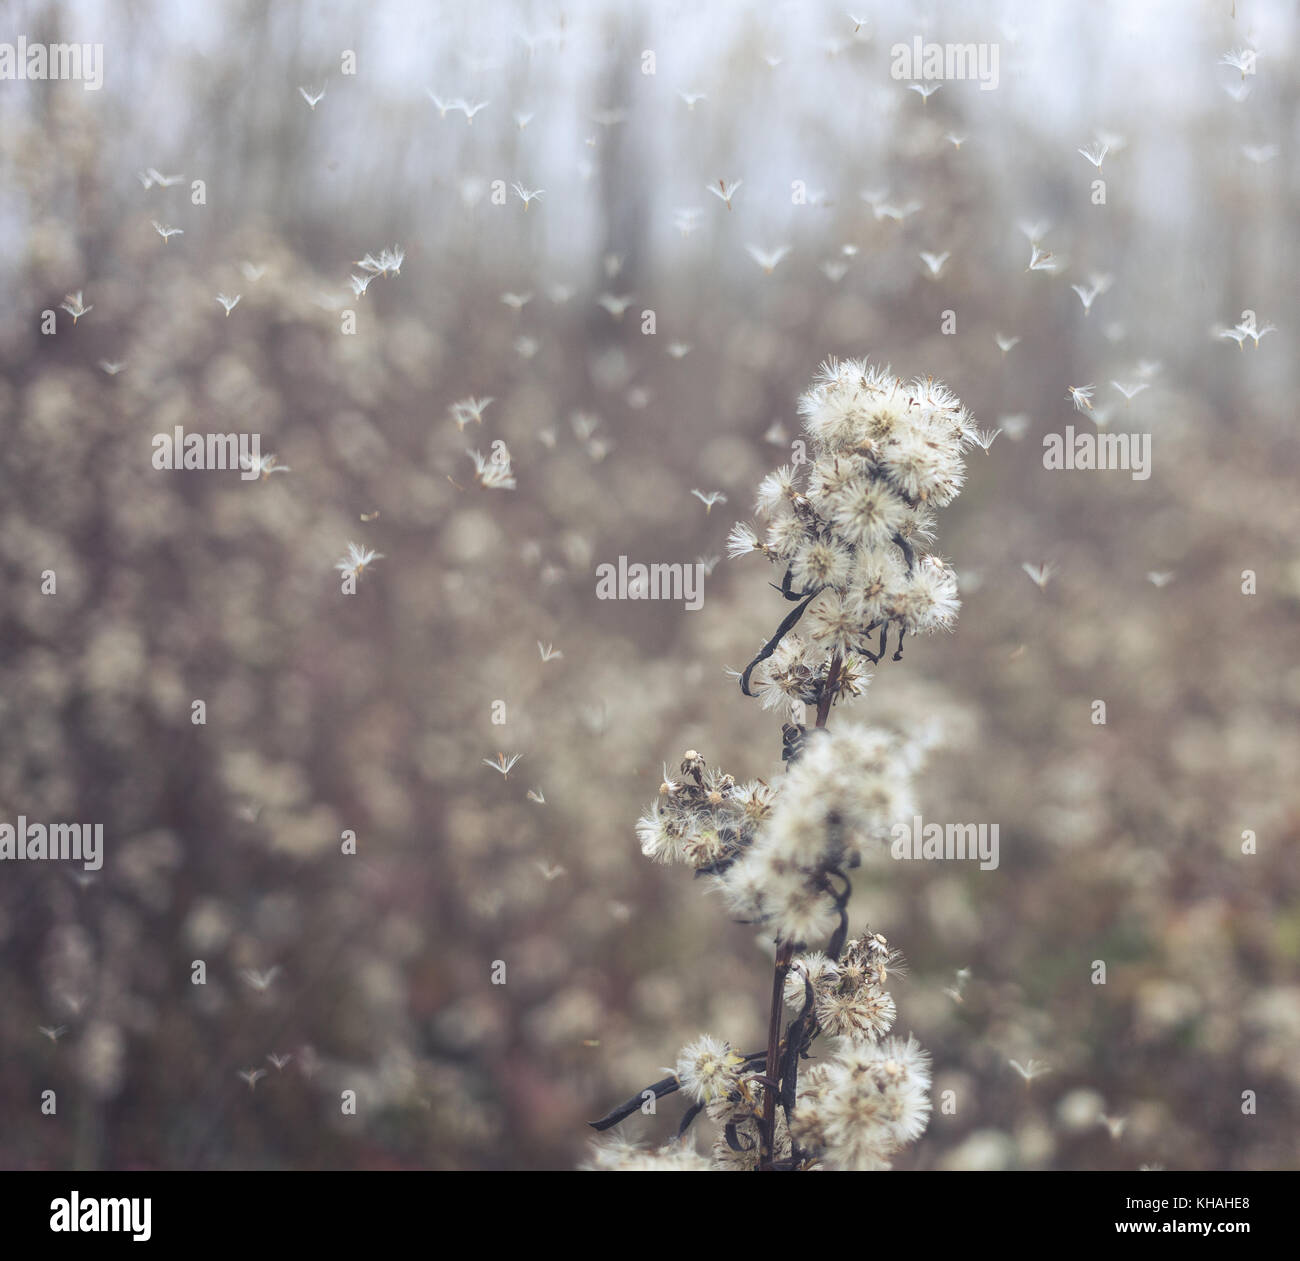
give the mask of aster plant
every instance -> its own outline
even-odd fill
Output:
[[[905,636],[950,629],[960,606],[952,568],[933,552],[935,511],[955,499],[964,479],[964,452],[980,440],[973,419],[955,396],[932,379],[906,382],[864,361],[827,362],[800,403],[804,434],[797,461],[765,477],[756,497],[761,527],[739,522],[728,537],[731,556],[760,552],[782,572],[774,587],[793,607],[739,677],[741,691],[782,714],[785,773],[777,785],[758,779],[739,783],[691,749],[637,824],[642,852],[654,862],[684,864],[715,884],[733,917],[758,926],[776,943],[767,1046],[744,1053],[708,1035],[682,1049],[670,1073],[592,1125],[603,1132],[675,1091],[690,1098],[675,1141],[652,1151],[620,1137],[598,1142],[590,1166],[598,1169],[841,1170],[887,1169],[895,1152],[924,1132],[930,1114],[928,1056],[913,1038],[890,1037],[897,1011],[886,985],[901,959],[884,937],[866,930],[849,940],[850,872],[889,837],[893,822],[912,816],[911,787],[920,757],[919,744],[881,730],[847,724],[828,729],[831,710],[860,698],[893,641],[892,661],[901,661]],[[685,1139],[702,1112],[718,1129],[710,1155],[699,1154]]]

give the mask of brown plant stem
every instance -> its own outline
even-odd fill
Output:
[[[760,1138],[760,1168],[771,1168],[774,1156],[775,1121],[777,1097],[780,1087],[781,1038],[780,1032],[784,1003],[784,985],[794,951],[794,942],[782,941],[778,945],[775,965],[769,1023],[764,1093],[764,1109]],[[831,662],[818,704],[816,728],[826,727],[837,684],[842,662],[841,654],[836,652]]]
[[[774,972],[772,998],[770,1011],[765,1074],[763,1119],[760,1134],[760,1169],[770,1167],[774,1154],[775,1121],[780,1069],[781,1031],[785,981],[795,946],[792,941],[781,941],[778,945]]]
[[[837,651],[832,659],[819,701],[815,726],[819,728],[824,728],[828,720],[830,710],[838,683],[838,679],[842,662],[841,654]]]

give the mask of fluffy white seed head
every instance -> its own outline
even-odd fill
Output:
[[[728,1044],[705,1034],[682,1049],[678,1056],[674,1070],[683,1090],[697,1102],[707,1102],[727,1095],[736,1089],[743,1060]]]
[[[905,1042],[894,1038],[880,1043],[840,1040],[834,1057],[808,1072],[795,1112],[791,1130],[796,1141],[820,1151],[826,1168],[838,1170],[877,1170],[889,1168],[891,1156],[903,1145],[919,1136],[927,1126],[931,1108],[928,1092],[930,1081],[928,1057],[912,1037]]]
[[[671,1142],[657,1149],[652,1149],[636,1144],[620,1135],[599,1140],[593,1147],[589,1161],[583,1168],[590,1171],[709,1171],[715,1168],[714,1161],[681,1143]]]
[[[867,638],[880,633],[919,635],[952,628],[960,606],[953,569],[929,552],[935,538],[935,510],[949,504],[961,490],[965,474],[964,454],[980,437],[974,418],[945,386],[928,378],[906,381],[861,359],[823,363],[811,388],[800,398],[799,409],[809,442],[808,463],[776,469],[761,482],[755,507],[765,526],[737,523],[727,541],[732,557],[759,550],[785,572],[781,587],[786,594],[822,593],[806,612],[807,679],[800,684],[787,676],[764,696],[769,708],[787,700],[815,700],[833,659],[876,652],[880,641]],[[782,668],[772,667],[756,676],[762,684],[774,682]]]

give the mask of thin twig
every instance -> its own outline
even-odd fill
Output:
[[[683,1116],[677,1132],[677,1137],[679,1141],[684,1137],[693,1121],[703,1110],[705,1105],[701,1102],[691,1106]]]
[[[674,1074],[644,1088],[630,1099],[612,1110],[598,1121],[589,1123],[590,1128],[600,1131],[610,1129],[641,1108],[645,1100],[646,1093],[650,1092],[658,1100],[680,1089],[680,1082]],[[744,1066],[765,1060],[766,1051],[755,1051],[742,1056]]]
[[[793,628],[818,591],[814,591],[785,618],[772,638],[746,668],[741,677],[740,684],[743,694],[751,697],[756,695],[749,690],[749,678],[754,668],[773,653],[780,644],[785,635]]]
[[[642,1107],[647,1092],[651,1092],[656,1099],[664,1097],[678,1090],[681,1084],[675,1074],[669,1076],[646,1087],[624,1103],[615,1108],[598,1121],[589,1123],[590,1127],[598,1131],[602,1131],[611,1128]]]
[[[807,969],[803,969],[804,1003],[798,1016],[787,1028],[786,1046],[781,1069],[781,1104],[788,1121],[795,1111],[797,1092],[798,1060],[805,1051],[810,1038],[807,1031],[809,1018],[814,1004],[814,991]]]
[[[892,538],[892,542],[899,547],[903,553],[906,563],[909,576],[914,572],[915,557],[914,550],[909,542],[899,533],[895,533]]]
[[[770,1164],[773,1157],[776,1109],[780,1067],[780,1037],[785,981],[794,948],[793,941],[781,941],[778,946],[775,964],[766,1057],[766,1076],[769,1082],[764,1087],[764,1109],[760,1137],[760,1168]]]
[[[838,681],[842,661],[841,654],[837,651],[832,659],[822,690],[818,705],[816,728],[822,728],[826,726]]]

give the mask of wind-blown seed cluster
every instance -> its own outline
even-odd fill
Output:
[[[888,1170],[893,1153],[925,1131],[931,1110],[929,1057],[914,1039],[885,1038],[895,1021],[895,1005],[884,985],[901,958],[878,933],[848,942],[838,962],[817,951],[797,957],[787,978],[785,1000],[799,1027],[806,1019],[829,1038],[831,1052],[804,1073],[788,1116],[783,1108],[775,1117],[771,1159],[781,1167],[852,1171]],[[766,1087],[757,1078],[762,1062],[736,1053],[727,1043],[706,1035],[682,1049],[672,1070],[680,1087],[720,1131],[707,1158],[677,1140],[652,1150],[616,1135],[595,1147],[588,1167],[596,1170],[645,1171],[682,1169],[749,1171],[758,1168]]]
[[[829,937],[839,923],[846,870],[859,866],[867,844],[888,839],[892,824],[911,813],[912,753],[902,741],[887,733],[858,725],[811,733],[801,757],[791,765],[769,819],[751,845],[723,876],[723,892],[729,907],[737,916],[770,926],[781,939],[799,942]]]
[[[889,1169],[891,1155],[925,1131],[931,1109],[928,1091],[930,1083],[929,1056],[911,1036],[905,1041],[890,1039],[884,1042],[842,1041],[832,1058],[813,1066],[805,1075],[790,1126],[792,1138],[807,1149],[824,1152],[823,1165],[829,1169],[860,1171]]]
[[[894,1152],[924,1131],[930,1113],[928,1056],[913,1039],[889,1038],[897,1009],[886,985],[900,958],[881,935],[868,933],[847,942],[849,877],[873,847],[887,841],[895,824],[914,815],[912,784],[922,745],[864,725],[825,726],[835,701],[860,695],[870,677],[863,662],[883,659],[890,625],[897,627],[898,660],[904,634],[951,628],[959,605],[953,569],[924,547],[933,540],[934,511],[958,495],[964,475],[963,450],[977,438],[971,418],[955,397],[934,381],[905,382],[857,361],[825,364],[800,406],[812,459],[769,475],[759,487],[758,510],[767,520],[765,534],[739,523],[729,538],[733,556],[757,550],[785,567],[780,592],[798,606],[740,678],[748,695],[751,675],[766,708],[787,705],[785,772],[777,787],[760,778],[741,783],[690,749],[636,824],[642,853],[655,862],[684,864],[715,885],[735,919],[762,927],[779,945],[773,1007],[785,1006],[791,1019],[779,1039],[780,1010],[773,1011],[769,1047],[745,1054],[711,1035],[684,1047],[654,1097],[679,1090],[692,1101],[681,1132],[702,1112],[719,1130],[710,1162],[678,1140],[652,1152],[619,1138],[598,1147],[589,1167],[603,1169],[886,1169]],[[800,1064],[820,1035],[829,1049],[800,1077]],[[602,1130],[631,1114],[641,1101],[635,1098],[595,1125]],[[801,710],[817,705],[818,724],[809,730]],[[876,649],[866,638],[880,630]]]
[[[927,549],[934,539],[935,511],[955,499],[964,481],[964,452],[979,439],[973,418],[952,393],[934,380],[901,381],[890,370],[858,361],[827,362],[799,404],[810,458],[772,472],[760,485],[755,509],[766,523],[762,532],[746,522],[737,523],[728,538],[731,556],[757,551],[786,568],[785,594],[810,600],[800,634],[788,634],[771,655],[756,664],[754,683],[768,708],[787,702],[815,703],[834,656],[841,657],[844,681],[836,686],[837,696],[857,696],[866,684],[862,656],[873,662],[883,656],[889,626],[911,635],[952,628],[960,605],[953,568]],[[878,629],[882,635],[875,652],[867,637]]]
[[[732,776],[708,768],[696,750],[686,752],[680,779],[664,778],[657,801],[638,819],[637,832],[643,854],[655,862],[684,864],[718,880],[728,907],[742,919],[770,926],[782,940],[806,941],[829,936],[838,923],[840,891],[832,876],[859,865],[867,844],[888,839],[892,824],[912,814],[910,786],[916,751],[889,733],[859,726],[810,732],[803,754],[790,767],[779,790],[759,779],[738,785]]]
[[[732,776],[707,767],[702,755],[689,749],[682,760],[680,779],[665,775],[656,801],[637,822],[637,835],[644,856],[658,863],[684,863],[705,874],[720,874],[753,842],[762,823],[770,816],[777,791],[759,778],[739,785]]]
[[[682,760],[678,779],[666,774],[657,799],[636,827],[643,854],[657,862],[684,864],[717,883],[730,910],[742,920],[763,924],[777,939],[804,942],[843,936],[848,887],[845,871],[858,866],[868,846],[886,839],[893,822],[911,812],[910,788],[917,755],[914,747],[885,732],[852,726],[812,732],[777,789],[759,778],[740,785],[691,749]],[[927,1057],[912,1040],[881,1042],[894,1026],[896,1006],[885,984],[900,958],[881,935],[871,933],[846,944],[836,959],[817,949],[797,956],[785,983],[784,1001],[795,1018],[786,1040],[828,1036],[832,1050],[798,1084],[793,1109],[777,1113],[770,1159],[789,1167],[857,1170],[888,1168],[891,1154],[924,1130],[929,1113]],[[677,1085],[721,1131],[713,1146],[712,1165],[675,1143],[653,1152],[619,1139],[596,1148],[591,1168],[623,1171],[673,1168],[756,1169],[761,1159],[761,1129],[766,1087],[755,1079],[764,1064],[707,1034],[682,1049],[670,1071]]]

